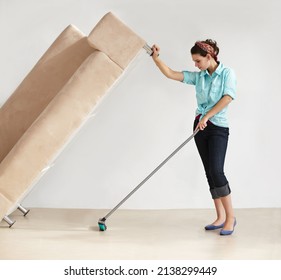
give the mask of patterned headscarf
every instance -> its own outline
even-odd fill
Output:
[[[217,60],[217,56],[213,47],[210,45],[206,43],[201,41],[197,41],[195,44],[196,45],[201,49],[203,50],[212,56],[215,60],[216,62]]]

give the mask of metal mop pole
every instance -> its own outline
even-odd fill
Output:
[[[175,150],[163,161],[144,179],[121,201],[107,214],[103,217],[104,218],[99,219],[98,224],[101,231],[102,231],[106,230],[106,226],[105,223],[106,219],[112,215],[118,208],[136,192],[144,183],[148,180],[163,166],[180,150],[198,133],[199,129],[196,129],[191,136],[187,139]]]

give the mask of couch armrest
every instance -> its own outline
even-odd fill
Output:
[[[95,27],[90,33],[88,37],[88,41],[90,45],[96,49],[101,51],[106,54],[106,55],[123,69],[125,69],[131,61],[144,46],[145,46],[146,42],[110,12],[101,19]]]

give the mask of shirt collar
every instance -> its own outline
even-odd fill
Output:
[[[222,72],[224,68],[223,64],[220,62],[219,63],[219,64],[214,73],[217,73],[215,74],[220,75]],[[205,71],[201,71],[200,74],[201,77],[205,75],[209,75],[207,70],[203,70]]]

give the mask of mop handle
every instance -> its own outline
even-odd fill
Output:
[[[199,132],[199,129],[196,129],[191,136],[187,139],[175,150],[161,163],[144,179],[121,201],[103,218],[106,220],[112,214],[128,199],[147,181],[148,180],[163,166],[180,150]]]

